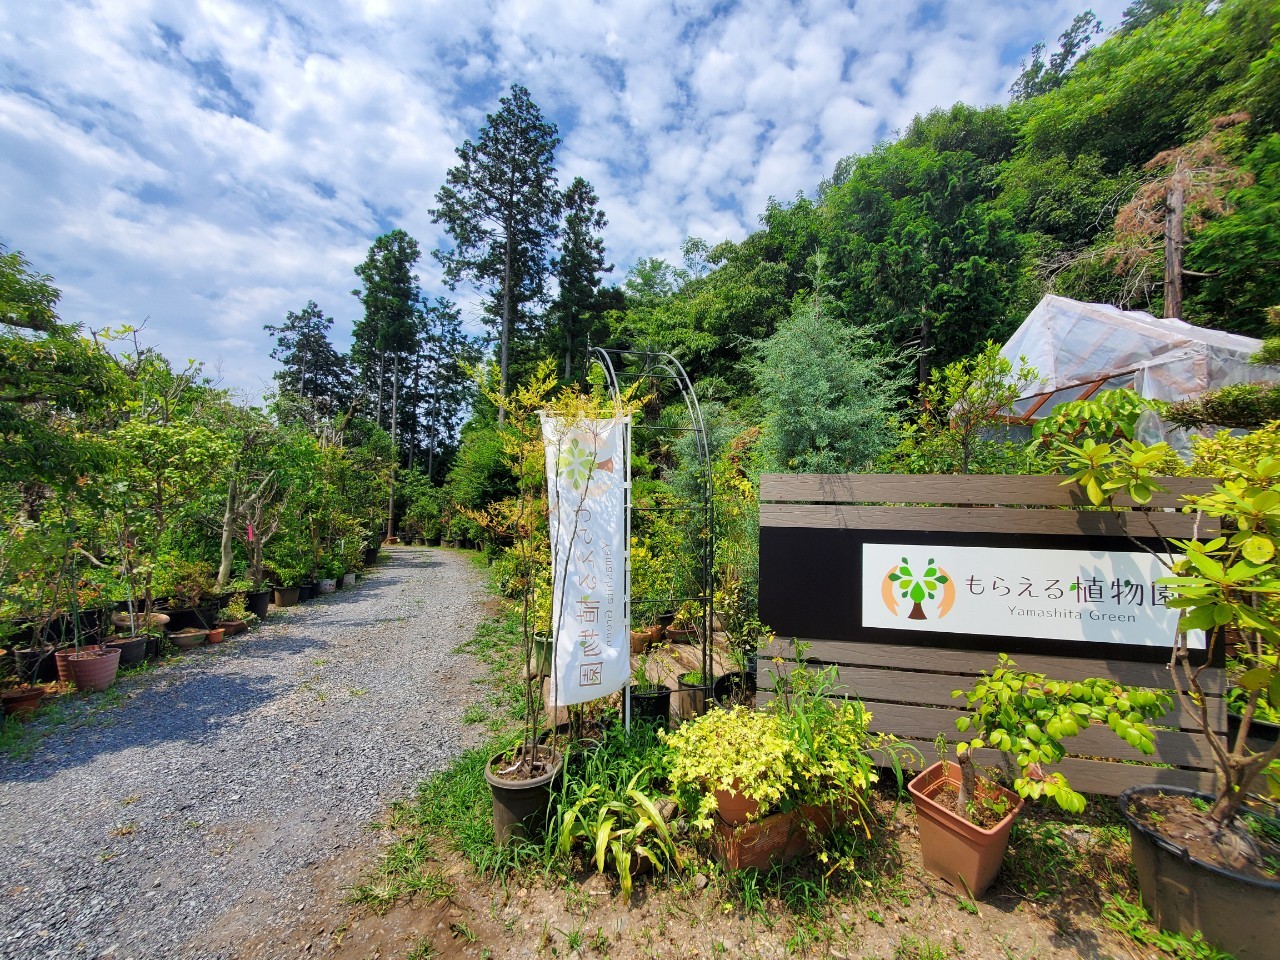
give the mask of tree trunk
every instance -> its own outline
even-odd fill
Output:
[[[381,418],[383,410],[384,372],[385,353],[380,351],[377,377],[378,381],[378,393],[377,406],[375,414],[375,421],[378,426],[381,426]]]
[[[971,819],[969,815],[969,809],[973,804],[976,791],[976,771],[973,761],[971,751],[965,750],[958,754],[958,759],[961,778],[957,793],[956,813],[967,820]]]
[[[234,474],[239,465],[233,464],[231,478],[229,482],[227,500],[222,522],[221,537],[221,559],[217,579],[219,585],[225,585],[230,579],[233,563],[235,522],[238,515],[238,480]]]
[[[393,360],[393,382],[391,414],[391,434],[393,449],[393,458],[390,477],[387,528],[386,538],[390,540],[393,535],[394,505],[394,474],[399,462],[399,455],[397,433],[398,373],[398,362],[399,356],[397,352]]]
[[[1165,226],[1164,318],[1181,318],[1183,306],[1183,269],[1185,202],[1187,175],[1183,167],[1184,161],[1179,158],[1173,175],[1170,179]]]
[[[916,620],[926,620],[927,617],[923,610],[921,603],[916,601],[907,619]]]
[[[505,399],[507,392],[507,381],[511,319],[511,297],[512,239],[509,230],[505,238],[504,259],[502,318],[500,342],[500,401],[498,415],[498,425],[502,426],[505,421]]]

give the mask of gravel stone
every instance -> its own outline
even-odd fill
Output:
[[[365,827],[427,774],[442,768],[475,738],[459,722],[466,704],[477,697],[474,661],[453,652],[483,618],[484,583],[465,553],[394,547],[357,587],[275,612],[253,632],[189,653],[149,674],[116,682],[125,699],[87,723],[60,726],[23,762],[0,759],[0,958],[219,958],[235,956],[234,945],[212,945],[207,936],[216,924],[221,940],[240,923],[248,937],[275,923],[280,935],[317,894],[316,866],[355,853],[372,853],[384,840]]]

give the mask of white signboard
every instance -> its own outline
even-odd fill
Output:
[[[1167,590],[1154,581],[1170,574],[1156,557],[1144,552],[991,548],[881,544],[862,544],[862,625],[866,627],[1002,637],[1038,638],[1172,648],[1179,612],[1166,606]],[[1205,649],[1204,632],[1192,631],[1187,638],[1190,649]]]
[[[542,423],[548,481],[553,585],[552,619],[555,643],[552,699],[562,705],[581,703],[615,693],[625,685],[631,671],[626,589],[625,454],[628,445],[629,419],[623,418],[566,423],[544,415]]]

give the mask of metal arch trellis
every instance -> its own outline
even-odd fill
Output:
[[[699,542],[701,546],[697,565],[698,595],[675,598],[676,603],[695,602],[701,606],[700,629],[702,674],[709,693],[714,681],[713,639],[714,619],[714,564],[715,550],[713,485],[710,440],[696,392],[684,368],[672,354],[660,352],[611,349],[592,347],[589,354],[589,362],[601,366],[611,397],[618,402],[623,384],[643,380],[671,380],[678,386],[689,417],[690,427],[645,427],[654,431],[691,432],[695,438],[700,467],[699,485],[700,502],[677,508],[648,508],[634,506],[632,495],[630,433],[626,451],[626,488],[627,588],[628,603],[626,615],[630,621],[630,555],[631,517],[633,512],[670,512],[674,510],[692,513],[700,517]],[[633,362],[633,368],[619,368],[614,359]],[[663,602],[661,598],[654,598],[641,603],[652,604]]]

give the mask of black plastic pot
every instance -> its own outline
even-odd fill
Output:
[[[1256,717],[1250,723],[1249,735],[1246,740],[1248,747],[1255,752],[1265,752],[1272,747],[1280,736],[1280,725],[1261,720]],[[1241,718],[1228,710],[1228,743],[1234,745],[1242,723]]]
[[[528,780],[506,780],[493,774],[492,765],[499,757],[492,758],[485,768],[485,778],[491,790],[495,841],[501,847],[513,839],[528,839],[544,831],[550,800],[552,784],[562,767],[563,759],[557,756],[551,769],[539,777]]]
[[[365,568],[373,566],[377,559],[379,551],[379,546],[373,545],[365,549],[363,559]]]
[[[270,588],[247,593],[245,598],[246,608],[261,620],[266,618],[272,593]]]
[[[56,663],[54,655],[55,647],[51,644],[16,648],[12,649],[17,674],[20,680],[27,683],[41,683],[52,682],[58,679]]]
[[[200,610],[197,606],[178,609],[169,609],[162,611],[169,616],[169,622],[167,626],[170,631],[175,631],[187,629],[207,629]]]
[[[315,598],[317,594],[317,586],[315,582],[310,582],[299,585],[299,602],[304,602],[309,601]]]
[[[145,658],[149,660],[157,660],[161,656],[164,640],[163,636],[159,634],[149,634],[146,639],[145,650]]]
[[[632,722],[641,721],[660,724],[664,728],[669,722],[672,690],[664,686],[656,689],[638,690],[635,685],[630,685],[630,718]],[[624,698],[624,707],[627,702]]]
[[[1268,881],[1242,875],[1221,866],[1208,864],[1194,858],[1186,849],[1164,837],[1130,810],[1133,799],[1139,796],[1158,794],[1213,800],[1209,795],[1187,788],[1167,786],[1137,786],[1124,791],[1119,798],[1120,810],[1128,822],[1143,904],[1160,929],[1185,935],[1201,932],[1206,940],[1240,960],[1264,960],[1275,957],[1280,938],[1280,910],[1275,909],[1280,897],[1280,881]]]
[[[441,538],[438,536],[426,538],[426,545],[430,547],[439,547],[441,544]]]
[[[107,646],[120,649],[120,656],[119,667],[133,666],[143,661],[147,654],[149,641],[145,635],[131,638],[119,638],[107,641]]]
[[[757,690],[756,673],[752,671],[727,673],[717,678],[712,687],[713,700],[719,705],[724,706],[742,703],[749,704],[753,702]]]

